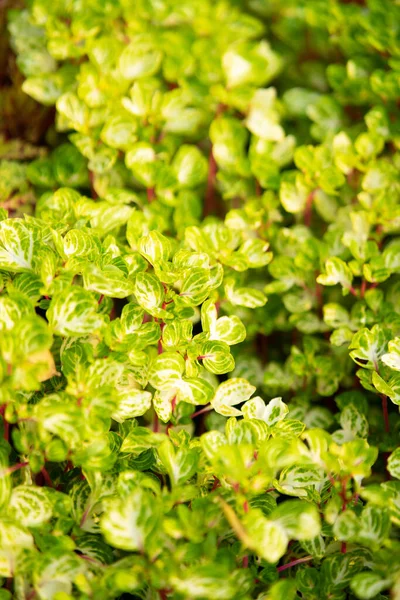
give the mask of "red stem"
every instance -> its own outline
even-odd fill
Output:
[[[0,415],[2,416],[3,420],[3,426],[4,430],[3,434],[5,441],[9,442],[9,433],[10,425],[6,419],[5,418],[6,403],[0,407]]]
[[[381,396],[382,408],[383,416],[385,428],[385,432],[388,433],[390,432],[390,427],[388,409],[387,396],[381,393],[380,398]]]
[[[355,297],[358,298],[358,294],[356,290],[351,285],[349,288],[350,293]]]
[[[279,567],[277,569],[278,573],[283,571],[299,564],[300,564],[311,561],[313,558],[312,556],[309,556],[294,560]]]
[[[80,527],[82,528],[92,508],[93,507],[89,504],[88,504],[82,516],[80,523]]]
[[[21,462],[7,468],[5,471],[6,474],[10,474],[16,471],[29,465],[29,462]]]
[[[160,428],[159,425],[159,421],[157,413],[155,411],[153,419],[153,432],[158,433]]]
[[[307,227],[311,227],[312,215],[312,208],[315,191],[314,189],[307,197],[306,202],[304,213],[304,223]]]
[[[41,470],[41,472],[46,483],[48,487],[54,488],[54,485],[50,476],[47,470],[43,467]]]
[[[317,305],[318,313],[322,320],[323,314],[323,287],[320,283],[316,283],[315,292]]]
[[[177,400],[176,396],[174,396],[171,402],[171,408],[172,412],[174,412],[176,405]]]
[[[97,199],[98,197],[98,195],[94,187],[94,175],[93,171],[89,170],[89,179],[90,185],[91,195],[93,199]]]
[[[147,188],[147,198],[149,203],[153,202],[156,198],[155,192],[154,188]]]
[[[218,488],[219,486],[220,488],[220,482],[218,478],[214,475],[213,474],[214,480],[213,487],[211,488],[211,492]]]
[[[344,478],[341,483],[341,490],[340,494],[342,499],[342,512],[344,512],[347,508],[348,501],[346,491],[347,478]],[[346,553],[347,551],[347,547],[346,542],[342,542],[341,547],[341,553]]]
[[[212,406],[211,405],[204,407],[204,408],[197,411],[191,415],[191,417],[192,419],[204,413],[208,412],[212,410]]]

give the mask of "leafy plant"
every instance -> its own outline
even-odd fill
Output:
[[[400,522],[400,334],[399,46],[400,6],[389,0],[361,2],[193,0],[131,2],[120,0],[75,2],[32,0],[26,9],[9,11],[9,30],[27,95],[56,110],[56,130],[46,151],[10,156],[1,164],[0,255],[0,386],[2,424],[0,492],[0,598],[37,599],[250,600],[327,600],[400,598],[399,526]],[[17,199],[28,196],[32,211]]]

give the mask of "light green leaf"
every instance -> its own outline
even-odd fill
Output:
[[[171,253],[171,244],[168,238],[157,231],[151,231],[148,235],[141,237],[138,243],[138,250],[153,266],[163,261],[167,261]]]
[[[241,411],[232,407],[238,404],[247,401],[254,392],[255,392],[256,388],[243,378],[232,378],[220,384],[215,393],[214,397],[211,401],[212,406],[216,412],[224,416],[237,416],[241,415]]]
[[[186,145],[182,145],[179,149],[174,158],[172,166],[178,181],[181,186],[187,188],[194,188],[205,182],[207,175],[207,160],[196,146]]]
[[[192,305],[196,306],[202,303],[206,299],[209,294],[210,273],[209,269],[197,268],[196,267],[191,269],[183,275],[183,281],[179,296]]]
[[[227,373],[233,370],[235,365],[234,360],[230,352],[229,346],[225,342],[209,341],[201,346],[201,353],[197,360],[202,360],[204,367],[209,371],[216,374],[222,374]]]
[[[36,235],[33,229],[28,226],[22,219],[5,219],[0,222],[0,269],[13,272],[19,272],[30,271],[33,267],[33,261]]]
[[[156,357],[151,366],[148,375],[150,384],[157,390],[167,390],[177,385],[181,381],[185,368],[185,361],[179,353],[173,352],[164,352]]]
[[[289,540],[284,528],[278,523],[267,519],[259,509],[250,509],[245,516],[243,523],[246,529],[249,539],[248,544],[253,551],[258,555],[265,559],[268,563],[275,563],[285,554]]]
[[[169,439],[165,439],[157,450],[159,457],[171,480],[172,485],[176,486],[182,484],[193,476],[196,471],[198,460],[198,453],[196,448],[182,448],[176,449]]]
[[[264,293],[259,290],[246,287],[236,287],[235,282],[229,279],[225,284],[225,291],[228,299],[233,305],[251,308],[256,308],[264,306],[267,302],[267,298]]]
[[[317,277],[317,282],[323,285],[332,286],[339,283],[346,290],[350,289],[353,278],[353,274],[345,262],[338,257],[334,257],[327,260],[325,264],[326,274],[322,274]]]
[[[285,531],[289,538],[303,541],[312,540],[321,533],[321,520],[317,507],[305,501],[291,500],[280,503],[270,514],[269,518],[274,522],[280,525]]]
[[[390,474],[397,479],[400,479],[400,448],[397,448],[390,456],[388,460],[387,467]]]
[[[134,290],[134,293],[140,306],[152,314],[159,315],[158,310],[161,306],[164,300],[165,294],[164,289],[160,281],[153,275],[149,273],[145,273],[141,272],[136,275]]]
[[[273,398],[266,406],[261,397],[255,397],[244,404],[242,408],[242,412],[245,418],[252,419],[258,419],[263,421],[272,428],[277,423],[285,418],[289,410],[286,404],[282,402],[282,398]]]
[[[105,296],[117,298],[125,298],[132,293],[136,289],[132,280],[128,279],[123,271],[113,265],[108,265],[101,269],[93,264],[86,266],[83,272],[83,280],[84,288],[98,293]]]
[[[221,341],[229,345],[234,345],[242,342],[246,337],[246,329],[241,320],[235,315],[233,316],[223,316],[211,323],[209,327],[209,339]]]
[[[129,80],[133,80],[150,76],[155,74],[158,70],[160,66],[162,58],[162,53],[157,49],[151,36],[147,34],[138,34],[131,37],[131,43],[124,49],[119,58],[119,69],[123,77]]]
[[[59,335],[72,336],[80,336],[90,334],[102,327],[104,322],[102,317],[97,313],[98,307],[98,303],[90,292],[76,286],[66,288],[53,296],[50,306],[46,313],[50,325],[54,332]]]
[[[39,487],[26,485],[21,485],[14,488],[11,497],[9,507],[10,514],[17,522],[26,527],[38,527],[49,521],[52,515],[52,505],[45,491]]]
[[[156,497],[140,488],[135,488],[128,497],[121,499],[111,499],[104,502],[105,510],[100,522],[100,527],[105,539],[112,547],[127,550],[138,551],[143,552],[149,539],[157,529],[160,516],[160,511]]]
[[[122,424],[126,419],[130,419],[145,414],[151,406],[151,402],[152,394],[147,391],[136,389],[129,389],[125,390],[118,390],[118,391],[115,397],[117,405],[115,410],[111,414],[112,418]]]
[[[350,583],[351,591],[361,600],[371,600],[379,595],[381,592],[390,587],[391,583],[391,579],[385,579],[380,574],[372,572],[363,572],[354,576]]]
[[[400,338],[395,338],[388,342],[388,348],[389,352],[382,355],[381,358],[382,362],[392,369],[396,371],[400,371]]]

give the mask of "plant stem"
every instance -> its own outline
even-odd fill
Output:
[[[213,474],[214,480],[214,481],[213,485],[211,489],[211,491],[213,491],[219,487],[220,487],[220,482],[218,478],[214,475]]]
[[[98,197],[98,195],[94,187],[94,179],[95,179],[93,171],[89,170],[89,179],[90,185],[91,195],[93,199],[97,199]]]
[[[10,425],[6,419],[5,420],[5,416],[6,404],[3,404],[0,408],[0,415],[1,415],[3,419],[3,423],[4,433],[3,433],[5,441],[9,442],[9,433]]]
[[[204,413],[211,411],[213,407],[210,405],[205,407],[204,408],[197,411],[191,415],[191,417],[192,419]]]
[[[344,478],[341,483],[341,490],[340,495],[342,499],[342,512],[344,512],[347,508],[348,501],[347,497],[346,488],[347,482],[347,478]],[[347,551],[347,547],[346,542],[342,542],[341,547],[341,553],[346,553]]]
[[[312,215],[312,208],[315,191],[314,189],[307,197],[306,202],[304,213],[304,223],[307,227],[311,227]]]
[[[153,202],[156,198],[155,192],[154,188],[147,188],[147,198],[149,203]]]
[[[309,556],[294,560],[279,567],[277,569],[278,572],[281,572],[294,566],[311,561],[313,558],[312,556]]]
[[[365,279],[363,279],[361,285],[360,290],[360,294],[361,298],[364,298],[367,287],[367,283]]]
[[[47,470],[43,467],[41,470],[41,472],[46,483],[48,487],[54,488],[54,485],[50,476]]]
[[[25,461],[27,462],[21,462],[9,467],[6,469],[5,470],[5,474],[10,474],[18,470],[27,466],[28,466],[29,462]]]
[[[349,289],[350,293],[355,297],[358,298],[358,294],[354,287],[350,286]]]
[[[153,432],[158,433],[159,431],[159,421],[157,413],[155,411],[153,419]]]
[[[388,410],[387,396],[381,393],[380,398],[381,396],[382,407],[383,417],[385,428],[385,432],[388,433],[390,432],[390,426]]]

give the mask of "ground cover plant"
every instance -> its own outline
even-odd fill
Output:
[[[3,92],[0,146],[0,434],[0,599],[291,600],[400,599],[400,234],[400,4],[390,0],[248,0],[33,0],[14,4],[8,12],[9,74]]]

